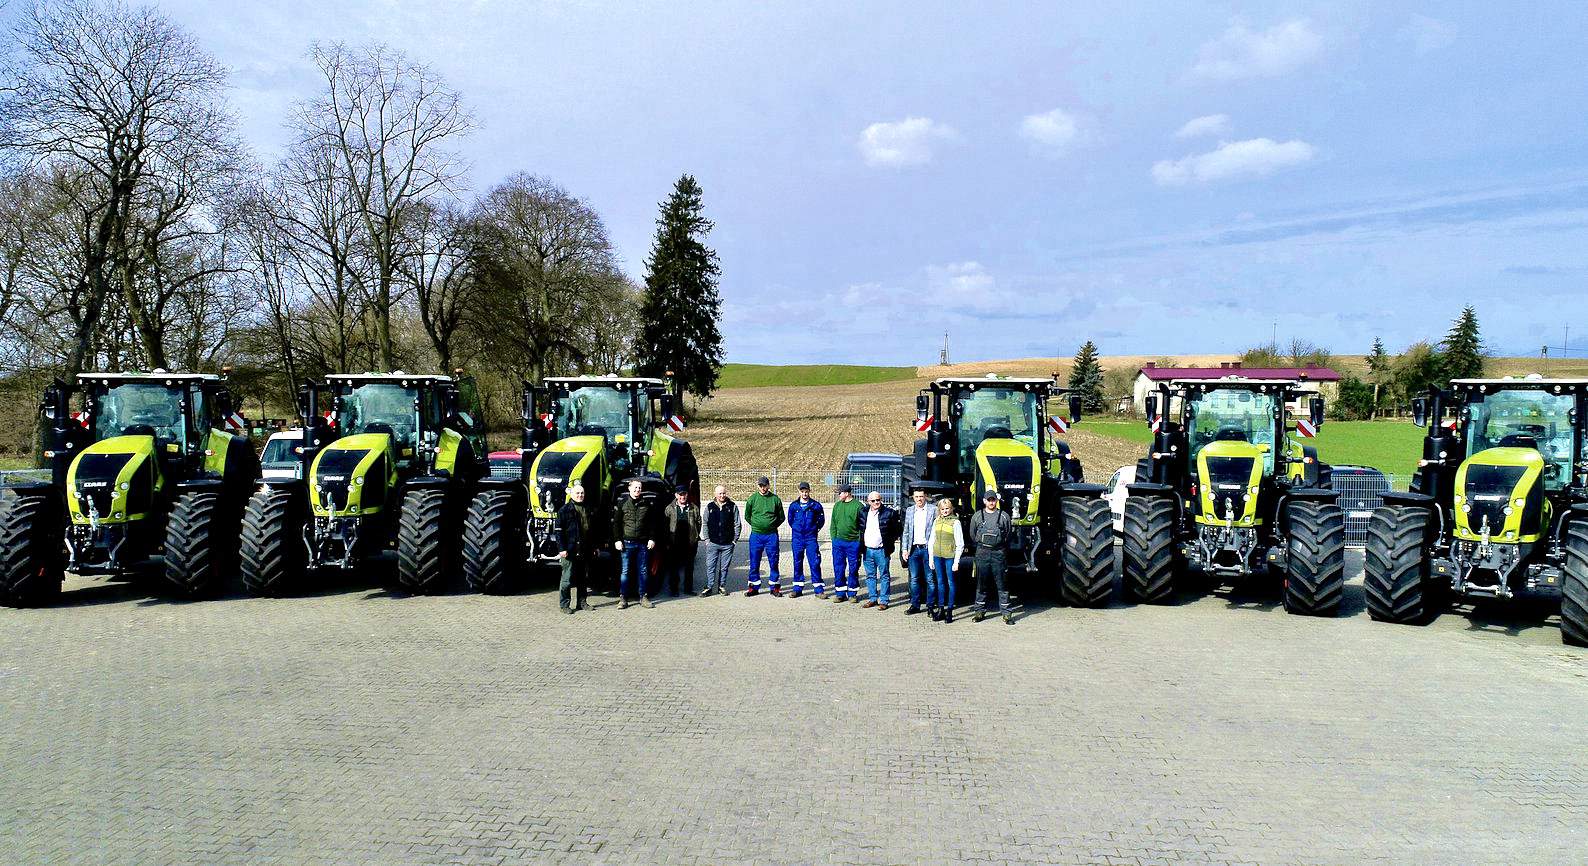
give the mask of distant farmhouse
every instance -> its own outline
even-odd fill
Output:
[[[1216,367],[1160,367],[1154,362],[1149,362],[1139,370],[1134,382],[1132,404],[1136,413],[1145,413],[1145,399],[1159,384],[1178,379],[1212,380],[1228,377],[1237,377],[1253,379],[1296,379],[1302,383],[1302,389],[1318,391],[1331,402],[1339,397],[1340,374],[1330,368],[1315,366],[1298,367],[1244,368],[1239,361],[1222,363]]]

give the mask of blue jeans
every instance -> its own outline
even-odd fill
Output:
[[[859,540],[847,541],[834,538],[831,543],[832,550],[834,581],[833,585],[838,598],[858,597],[859,591],[858,573],[860,566],[860,544]]]
[[[909,580],[909,598],[911,608],[919,607],[923,603],[932,604],[930,585],[932,578],[929,547],[925,545],[916,545],[909,553],[907,561]]]
[[[638,590],[640,597],[648,597],[647,584],[649,558],[645,540],[637,541],[624,540],[621,555],[620,590],[620,598],[627,599],[631,575],[637,576]]]
[[[930,603],[941,608],[953,608],[955,598],[954,559],[946,557],[932,557],[932,582],[929,597],[934,600]]]
[[[796,592],[802,591],[805,585],[805,571],[807,564],[811,575],[811,581],[814,591],[819,594],[824,592],[819,552],[819,543],[816,536],[813,534],[809,536],[794,535],[791,540],[791,549],[794,575],[793,587]]]
[[[748,587],[752,589],[758,589],[761,583],[760,568],[762,558],[764,555],[767,561],[771,587],[777,588],[780,582],[779,561],[779,539],[776,533],[752,533],[749,538],[749,564]]]
[[[889,558],[884,548],[866,548],[864,555],[867,591],[870,599],[880,604],[887,604],[891,581],[889,570]]]

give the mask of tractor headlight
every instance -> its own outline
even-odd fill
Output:
[[[1471,508],[1470,503],[1463,503],[1461,506],[1461,510],[1464,512],[1470,512]]]
[[[117,512],[113,512],[113,519],[119,519],[123,518],[123,513],[119,511],[115,511]]]
[[[1520,498],[1513,500],[1513,506],[1518,508],[1525,507],[1525,500]]]
[[[129,482],[124,482],[119,483],[119,489],[124,491],[129,489]]]
[[[1249,495],[1254,496],[1258,494],[1258,486],[1253,486],[1248,489]]]
[[[356,476],[353,480],[355,485],[362,485],[364,482],[364,478],[361,476]]]
[[[359,506],[355,504],[347,506],[347,511],[350,513],[359,513]]]
[[[1509,516],[1513,514],[1513,509],[1510,505],[1503,507],[1503,515]]]

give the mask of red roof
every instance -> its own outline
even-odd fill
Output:
[[[1337,382],[1342,377],[1335,370],[1324,367],[1245,368],[1235,362],[1221,367],[1157,367],[1154,363],[1140,369],[1140,373],[1152,381],[1166,381],[1176,379],[1215,379],[1231,376],[1254,379],[1301,379],[1324,382]]]

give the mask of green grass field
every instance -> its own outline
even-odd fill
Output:
[[[1320,459],[1331,464],[1349,464],[1370,466],[1388,474],[1410,477],[1421,454],[1421,441],[1424,431],[1405,420],[1391,421],[1326,422],[1316,442]],[[1151,444],[1151,433],[1145,422],[1085,419],[1082,426],[1091,432],[1143,445]]]
[[[779,386],[819,386],[867,384],[911,379],[916,376],[916,368],[849,365],[767,365],[730,363],[723,366],[718,381],[718,388],[737,388]]]

